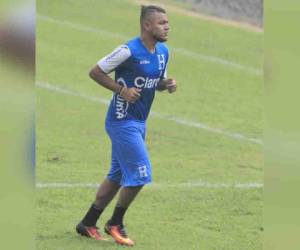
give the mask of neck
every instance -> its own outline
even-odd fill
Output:
[[[147,34],[146,33],[142,33],[141,36],[141,40],[144,46],[152,53],[155,51],[155,45],[157,41],[152,37],[151,37]]]

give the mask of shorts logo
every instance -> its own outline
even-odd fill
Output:
[[[143,166],[138,167],[140,178],[143,178],[148,176],[147,171],[147,169],[145,165]]]

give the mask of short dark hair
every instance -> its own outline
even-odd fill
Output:
[[[155,12],[165,13],[166,15],[166,11],[162,8],[158,6],[152,5],[144,6],[146,5],[141,5],[141,9],[140,22],[142,25],[142,22],[152,14]]]

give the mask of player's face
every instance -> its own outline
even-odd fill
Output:
[[[154,38],[158,41],[160,42],[164,42],[167,41],[168,37],[169,25],[167,15],[163,13],[157,12],[156,12],[151,16],[150,23],[150,28],[149,30],[153,37]]]

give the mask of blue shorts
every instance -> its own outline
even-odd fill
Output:
[[[111,140],[112,146],[111,168],[107,176],[108,179],[125,187],[132,186],[139,186],[151,182],[151,168],[145,143],[145,122],[134,121],[130,120],[131,121],[111,122],[106,122],[106,130]]]

